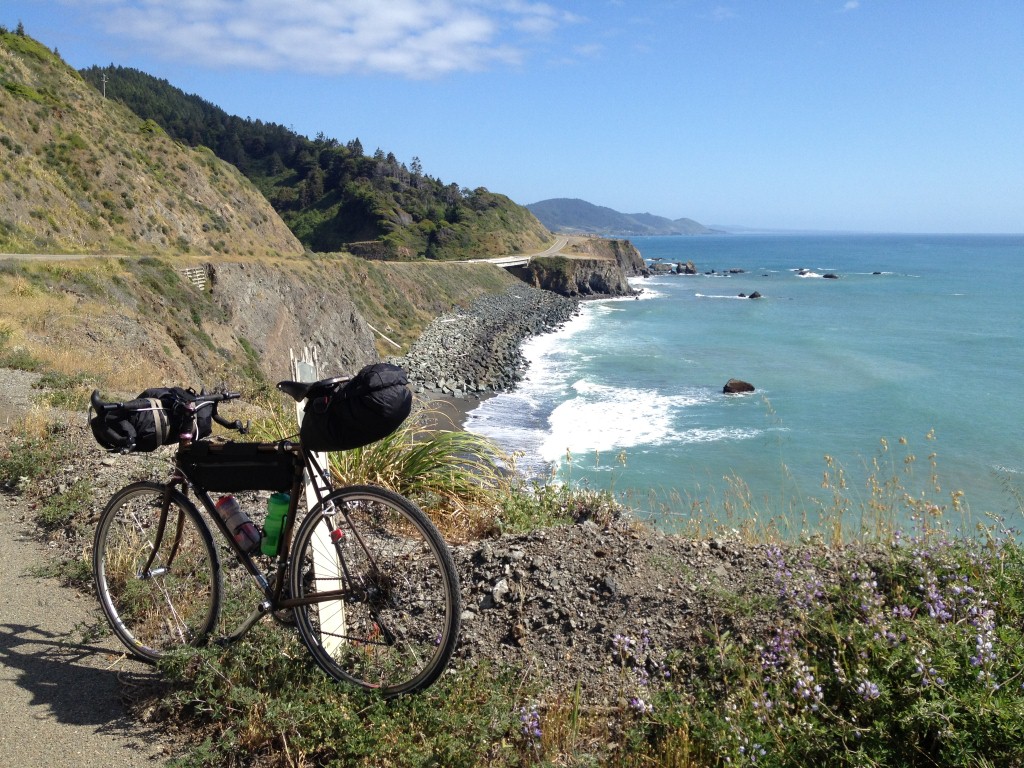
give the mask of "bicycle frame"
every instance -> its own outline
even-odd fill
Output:
[[[143,572],[147,577],[151,575],[149,569],[166,533],[172,489],[178,485],[186,498],[190,489],[222,535],[236,559],[256,582],[264,594],[264,598],[233,632],[217,640],[224,643],[237,641],[268,613],[334,600],[342,600],[352,594],[348,589],[326,590],[308,598],[284,597],[285,577],[290,561],[290,552],[294,529],[298,518],[299,499],[303,490],[302,475],[297,475],[290,494],[290,502],[280,537],[280,545],[271,580],[261,571],[251,554],[242,550],[218,513],[209,492],[193,483],[179,466],[175,468],[167,486],[160,515],[153,553]],[[313,454],[298,445],[287,443],[285,449],[297,452],[302,458],[306,475],[314,480],[310,485],[317,498],[314,510],[319,510],[318,514],[334,514],[333,506],[325,510],[324,504],[330,485],[329,476]],[[184,521],[180,514],[176,524],[175,538],[165,567],[170,568],[179,545]],[[351,583],[351,576],[341,547],[334,541],[334,547],[345,583]],[[357,541],[362,545],[358,532],[354,532]],[[364,551],[372,559],[372,554],[364,547]]]

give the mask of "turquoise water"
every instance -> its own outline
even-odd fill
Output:
[[[682,516],[692,501],[728,499],[731,478],[740,478],[759,509],[814,517],[828,454],[844,469],[850,498],[866,498],[867,468],[876,457],[914,472],[902,482],[915,495],[932,487],[929,455],[934,454],[941,491],[928,491],[939,504],[961,489],[975,517],[993,511],[1020,527],[1019,505],[1008,488],[1024,487],[1024,411],[1018,401],[1024,388],[1024,236],[730,236],[638,238],[633,241],[646,259],[692,260],[700,272],[744,269],[743,274],[652,277],[634,282],[645,291],[640,299],[590,301],[565,329],[527,342],[528,375],[518,390],[488,400],[470,414],[466,428],[491,437],[508,450],[522,453],[517,466],[529,475],[557,471],[560,478],[615,490],[654,517],[666,508]],[[732,376],[754,384],[753,395],[725,396],[721,388]],[[737,297],[755,290],[763,295],[758,301]],[[831,271],[839,280],[821,278]]]

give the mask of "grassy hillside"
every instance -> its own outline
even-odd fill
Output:
[[[427,175],[415,157],[408,165],[380,149],[367,156],[358,138],[344,144],[321,134],[311,140],[277,124],[236,117],[197,96],[187,94],[167,82],[134,69],[112,66],[83,69],[82,76],[98,88],[105,77],[107,95],[163,128],[172,138],[194,146],[207,146],[222,159],[237,166],[258,187],[307,249],[320,252],[349,250],[374,258],[403,259],[425,258],[447,260],[543,250],[552,237],[528,210],[485,188],[470,190]]]
[[[170,139],[156,123],[142,120],[118,103],[106,100],[58,57],[33,38],[6,32],[0,36],[0,196],[5,201],[0,217],[0,252],[84,252],[228,254],[301,254],[302,248],[255,187],[236,170],[206,150],[190,149]]]
[[[0,261],[0,366],[42,371],[123,394],[165,382],[192,385],[225,382],[253,391],[265,389],[267,380],[286,375],[288,348],[315,340],[332,358],[327,365],[349,368],[377,355],[401,354],[435,315],[487,292],[503,290],[516,279],[494,266],[367,261],[346,254],[306,252],[252,182],[206,147],[191,148],[168,136],[154,120],[145,120],[95,90],[45,46],[24,34],[0,32],[0,195],[0,253],[113,254],[76,260]],[[433,239],[453,252],[483,248],[503,252],[538,242],[541,236],[523,241],[513,234],[525,210],[510,210],[502,197],[479,190],[462,194],[446,215],[454,221],[433,230]],[[372,193],[375,182],[357,179],[352,183],[369,187],[363,202],[383,209],[385,218],[404,221],[409,217],[397,193],[385,198]],[[413,253],[404,230],[395,230],[371,244],[386,251]],[[188,266],[218,278],[197,289],[183,274]],[[459,217],[488,226],[471,234],[459,228]],[[431,227],[420,223],[412,228],[424,233]],[[314,143],[290,137],[307,149]],[[362,158],[371,170],[378,161]],[[303,225],[316,230],[307,214]]]
[[[339,346],[334,359],[324,361],[333,370],[347,358],[350,371],[370,357],[404,353],[434,316],[485,293],[503,291],[517,279],[488,264],[380,263],[340,254],[290,258],[211,262],[218,279],[201,290],[186,280],[180,269],[190,262],[179,257],[98,257],[68,261],[0,261],[0,366],[50,373],[78,383],[83,393],[92,386],[126,395],[159,384],[206,385],[225,383],[253,395],[266,390],[266,382],[287,376],[287,347],[302,347],[314,327],[325,328]],[[342,321],[351,315],[351,307],[377,330],[372,339],[364,328],[358,339]],[[302,313],[299,307],[321,305],[327,296],[330,314]],[[241,270],[248,275],[244,292],[228,276]]]

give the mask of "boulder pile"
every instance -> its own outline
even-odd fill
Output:
[[[391,360],[405,368],[414,392],[443,394],[459,397],[477,397],[484,393],[512,389],[523,375],[527,363],[519,347],[526,338],[555,330],[577,313],[579,304],[577,300],[525,285],[514,286],[504,293],[479,297],[468,309],[457,308],[435,319],[425,330],[404,357]]]

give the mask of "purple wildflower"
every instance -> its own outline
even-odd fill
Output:
[[[529,708],[525,707],[520,708],[521,733],[525,738],[530,746],[538,746],[542,736],[542,731],[540,721],[540,717],[535,704]]]

